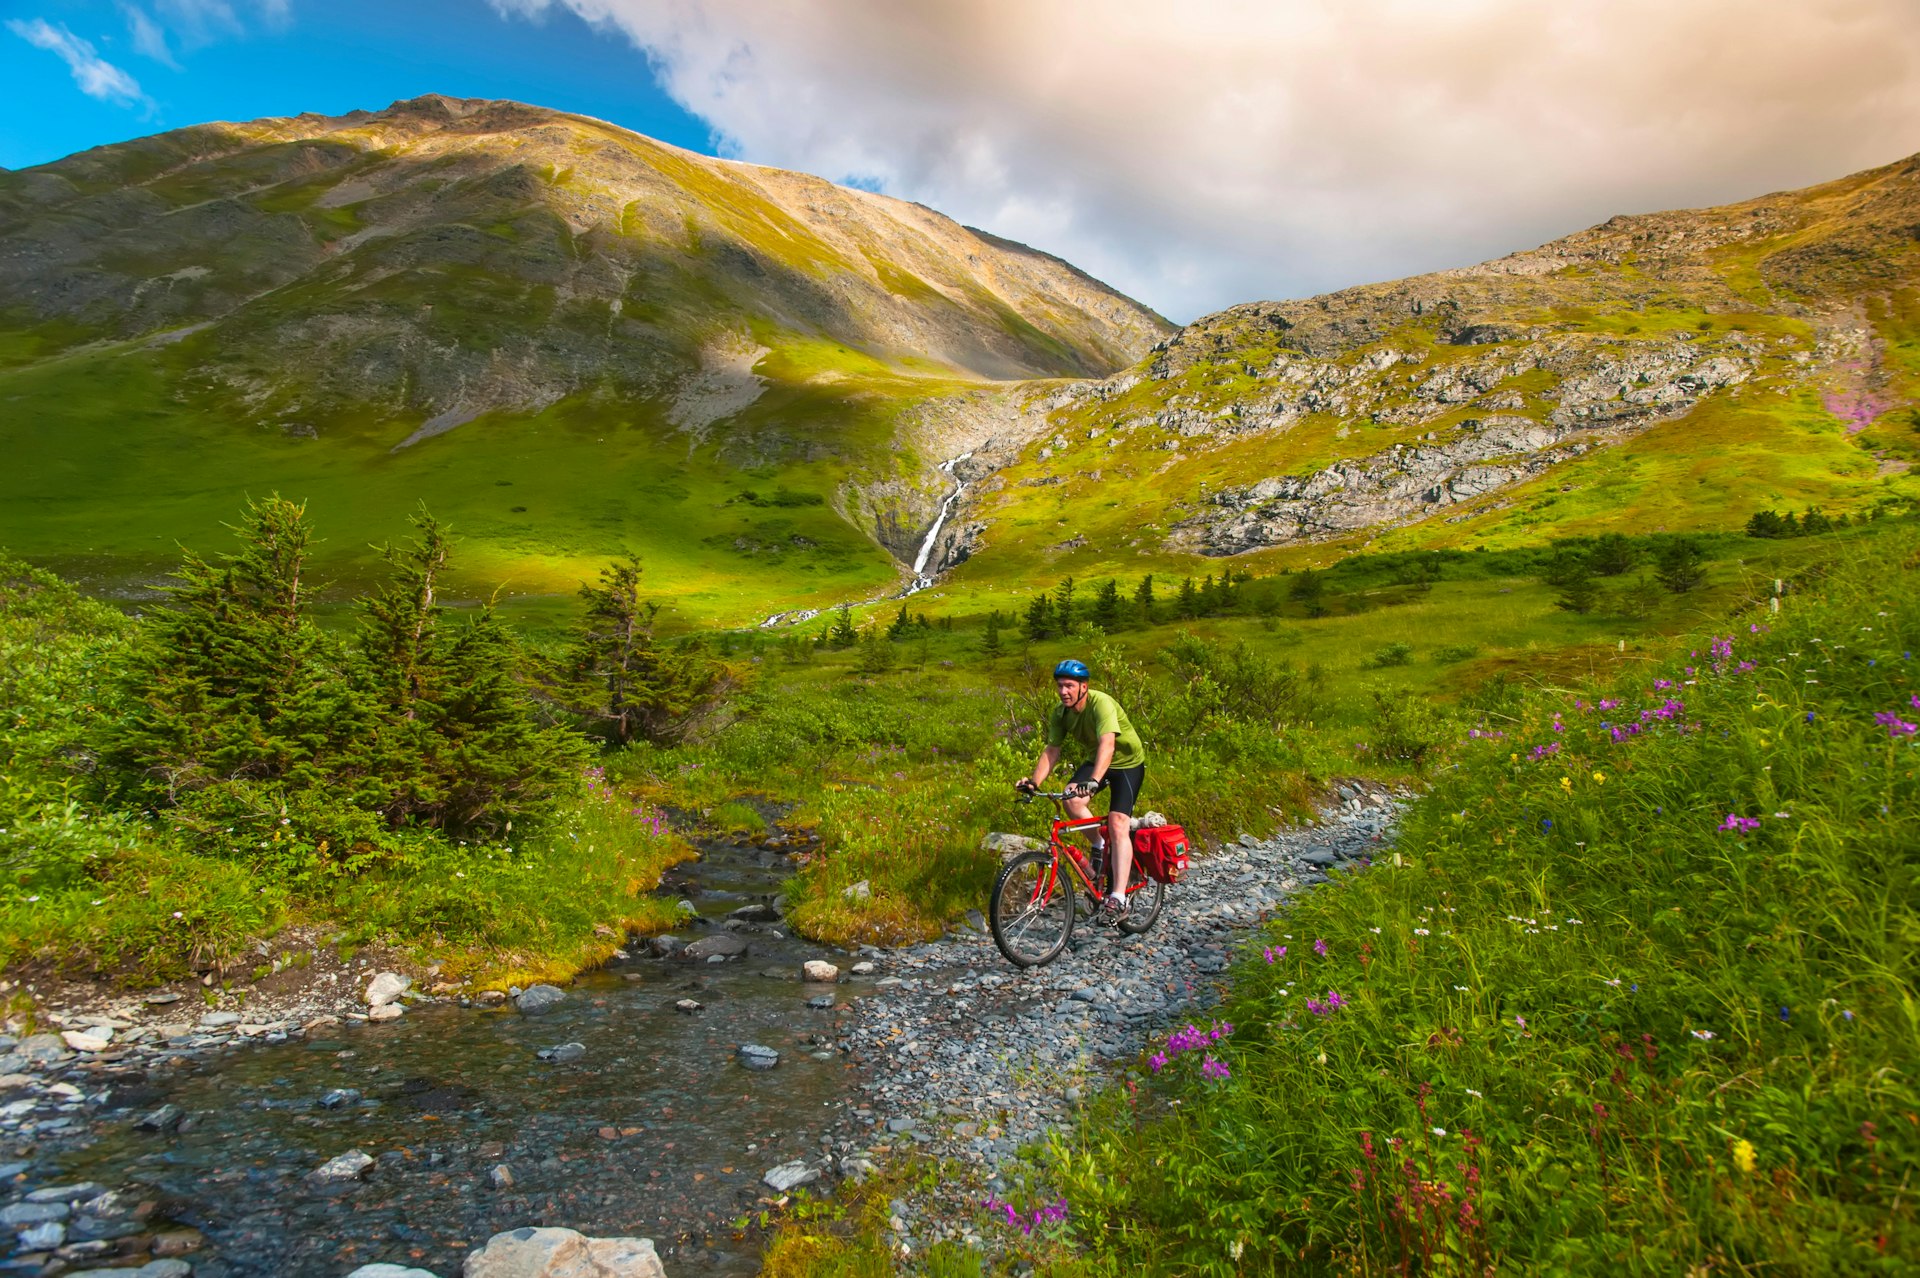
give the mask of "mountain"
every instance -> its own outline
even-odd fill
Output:
[[[754,561],[784,579],[810,568],[837,588],[893,578],[887,554],[838,515],[859,479],[877,486],[884,512],[866,511],[868,531],[887,523],[889,486],[904,495],[931,472],[901,421],[918,401],[995,380],[1100,375],[1130,363],[1174,329],[1161,318],[1056,259],[910,204],[795,173],[699,156],[590,119],[513,103],[426,97],[378,111],[197,126],[0,175],[0,377],[8,450],[38,465],[6,482],[0,534],[17,549],[141,558],[149,543],[197,532],[263,485],[312,495],[317,515],[383,531],[418,495],[456,519],[485,557],[554,577],[626,542],[662,552],[671,577],[706,559]]]
[[[1497,545],[1608,530],[1738,528],[1754,510],[1821,506],[1837,514],[1920,498],[1911,468],[1920,446],[1920,156],[1833,182],[1713,209],[1620,217],[1537,249],[1469,267],[1302,300],[1243,304],[1191,324],[1125,372],[1036,394],[1034,440],[975,479],[964,518],[979,577],[1218,570],[1208,559],[1268,565],[1325,561],[1352,550]]]

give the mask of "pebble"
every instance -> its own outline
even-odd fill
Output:
[[[779,1063],[779,1053],[775,1050],[765,1046],[754,1044],[748,1044],[738,1047],[737,1055],[742,1064],[750,1069],[765,1070],[774,1068]]]
[[[489,1181],[493,1188],[500,1190],[512,1188],[515,1182],[511,1168],[506,1164],[498,1164],[489,1171]]]
[[[806,1002],[810,1008],[825,1010],[833,1008],[836,1004],[836,997],[831,994],[822,994],[810,997]]]
[[[43,1187],[26,1194],[26,1201],[30,1203],[72,1203],[89,1201],[105,1193],[107,1187],[95,1182],[83,1182],[75,1184]]]
[[[330,1110],[339,1109],[359,1101],[362,1093],[355,1089],[333,1089],[324,1094],[319,1101],[321,1107]]]
[[[539,1059],[555,1063],[566,1063],[583,1058],[587,1053],[586,1047],[578,1042],[569,1042],[543,1049],[536,1053]]]
[[[690,1015],[703,1010],[703,1004],[691,998],[683,998],[676,1001],[674,1005],[675,1009],[681,1013]]]
[[[170,1132],[179,1126],[185,1116],[185,1112],[180,1106],[169,1103],[161,1106],[141,1117],[135,1124],[136,1130],[158,1133]]]
[[[777,1193],[785,1193],[799,1186],[818,1180],[822,1172],[819,1168],[810,1166],[803,1161],[795,1160],[770,1169],[763,1175],[762,1182]]]
[[[309,1178],[317,1183],[338,1183],[358,1179],[374,1164],[373,1158],[360,1150],[354,1149],[330,1159],[310,1174]]]
[[[348,1274],[346,1278],[439,1278],[428,1270],[383,1262],[362,1265]]]

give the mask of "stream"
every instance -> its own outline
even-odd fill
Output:
[[[455,1276],[468,1252],[496,1232],[529,1224],[566,1226],[587,1234],[651,1236],[674,1277],[757,1273],[758,1245],[733,1239],[732,1222],[774,1195],[760,1181],[766,1170],[796,1159],[820,1160],[823,1132],[845,1106],[855,1068],[833,1045],[848,999],[871,983],[805,984],[798,978],[805,959],[848,957],[784,935],[784,925],[727,918],[739,906],[768,902],[790,870],[783,852],[737,842],[710,842],[662,882],[660,894],[691,901],[701,916],[678,934],[685,940],[730,933],[749,943],[747,954],[718,962],[652,957],[646,942],[634,942],[630,957],[579,978],[556,1009],[538,1017],[441,1003],[421,1005],[397,1022],[323,1031],[330,1036],[226,1051],[117,1087],[119,1113],[92,1111],[81,1144],[31,1159],[24,1187],[91,1180],[156,1204],[143,1230],[198,1230],[205,1242],[191,1257],[197,1278],[338,1278],[364,1263],[387,1261]],[[376,1159],[364,1178],[329,1190],[306,1179],[319,1164],[353,1148]],[[182,1107],[188,1119],[170,1136],[136,1130],[132,1117],[164,1102]],[[741,1044],[761,1044],[780,1052],[772,1071],[748,1070],[735,1054]],[[566,1042],[585,1046],[581,1059],[550,1064],[535,1053]],[[704,1006],[689,1015],[674,1006],[689,997]]]

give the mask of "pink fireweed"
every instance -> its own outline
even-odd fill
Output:
[[[1896,711],[1877,713],[1874,717],[1876,723],[1887,728],[1890,737],[1897,738],[1914,735],[1920,732],[1920,726],[1900,719]]]
[[[1726,819],[1716,828],[1721,831],[1731,831],[1739,833],[1749,832],[1758,828],[1761,823],[1757,818],[1742,817],[1734,813],[1729,813]]]
[[[1316,954],[1321,957],[1326,957],[1328,953],[1328,946],[1324,939],[1316,939],[1313,947]]]

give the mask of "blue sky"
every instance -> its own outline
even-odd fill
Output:
[[[1711,205],[1827,180],[1920,151],[1919,0],[1011,0],[0,0],[0,165],[18,169],[96,145],[210,120],[375,108],[424,93],[506,98],[592,115],[684,147],[860,183],[1058,255],[1179,321],[1250,299],[1294,297],[1472,263],[1540,244],[1619,214]]]
[[[94,0],[0,0],[0,103],[0,165],[20,169],[94,146],[211,120],[372,109],[425,93],[516,99],[602,118],[666,141],[712,153],[711,130],[662,92],[645,57],[619,31],[593,28],[569,11],[555,10],[536,21],[504,17],[477,0],[280,0],[141,0],[137,3]],[[85,42],[108,71],[92,66],[77,44],[60,44],[94,73],[89,94],[60,52],[33,44],[64,36]],[[143,52],[136,37],[144,18],[148,35]]]

